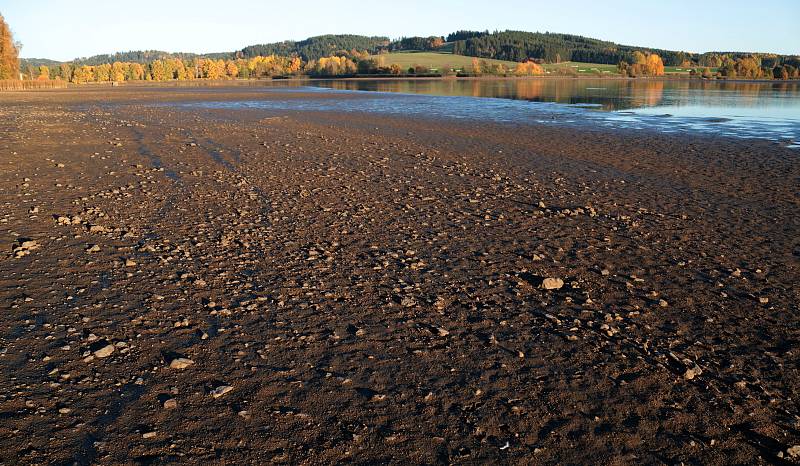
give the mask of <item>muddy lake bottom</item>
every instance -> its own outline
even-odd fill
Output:
[[[672,134],[600,126],[465,120],[343,110],[375,97],[300,90],[264,92],[246,88],[122,88],[0,94],[0,437],[0,462],[7,464],[451,464],[796,464],[800,462],[798,280],[800,204],[798,152],[773,141],[691,132]],[[296,101],[336,100],[334,107],[298,108],[280,103]]]

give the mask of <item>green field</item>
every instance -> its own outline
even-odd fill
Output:
[[[425,66],[435,72],[447,67],[458,70],[469,71],[474,57],[457,55],[445,52],[406,51],[375,55],[370,57],[382,61],[382,66],[398,65],[404,70],[417,65]],[[570,74],[582,76],[605,76],[618,75],[618,69],[616,65],[573,62],[563,62],[556,64],[546,64],[542,66],[548,74]],[[665,68],[665,74],[688,74],[692,68],[669,66]],[[507,61],[490,59],[481,59],[481,61],[505,65],[509,69],[514,69],[519,63]],[[703,67],[695,67],[698,73],[702,72]]]
[[[407,52],[397,52],[386,54],[375,55],[370,57],[379,60],[383,60],[383,66],[389,66],[393,64],[397,64],[404,69],[417,65],[425,66],[433,70],[439,70],[447,66],[453,69],[461,70],[468,69],[471,67],[473,57],[457,55],[451,53],[431,52],[420,52],[411,51]],[[514,68],[518,63],[507,61],[486,59],[485,62],[502,64],[510,68]]]
[[[471,67],[473,57],[457,55],[451,53],[435,52],[409,51],[407,52],[395,52],[387,54],[375,55],[371,57],[383,61],[383,66],[389,66],[397,63],[403,70],[416,65],[426,66],[432,70],[437,71],[447,66],[454,69],[468,71]],[[569,69],[579,75],[590,75],[600,73],[605,75],[617,73],[617,65],[594,64],[574,62],[564,62],[557,64],[549,64],[543,65],[546,71],[553,72],[560,70]],[[481,59],[481,61],[505,65],[508,69],[514,69],[519,63],[508,61],[489,59]]]
[[[547,64],[543,65],[546,71],[552,72],[560,70],[570,70],[580,75],[592,75],[596,74],[607,75],[618,74],[618,69],[616,65],[600,64],[573,62],[564,62],[556,64]]]

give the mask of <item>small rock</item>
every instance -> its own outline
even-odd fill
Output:
[[[164,401],[163,406],[166,409],[174,409],[178,407],[178,405],[177,400],[171,398]]]
[[[692,380],[696,377],[702,374],[702,370],[699,366],[695,365],[693,367],[689,368],[687,368],[684,374],[684,378],[687,380]]]
[[[765,297],[760,297],[759,300],[760,303],[763,304],[768,304],[769,302],[769,298]]]
[[[101,249],[98,245],[94,244],[96,245],[92,245],[86,249],[86,252],[91,253],[99,252]]]
[[[115,349],[114,345],[109,344],[105,346],[104,346],[93,353],[95,357],[100,358],[105,358],[109,356],[114,353]]]
[[[557,290],[561,289],[564,285],[564,281],[559,278],[546,278],[543,280],[542,287],[546,290]]]
[[[186,358],[176,358],[171,361],[169,367],[173,369],[184,369],[194,364],[193,360]]]
[[[800,445],[795,445],[787,450],[787,452],[790,458],[800,458]]]
[[[214,398],[219,398],[223,396],[233,390],[232,386],[223,385],[211,390],[210,395]]]
[[[403,297],[400,304],[404,307],[412,307],[416,305],[417,304],[415,300],[413,298],[409,297]]]
[[[156,432],[147,432],[142,435],[143,438],[146,439],[154,438],[158,435],[157,434]]]
[[[125,262],[125,267],[135,267],[137,264],[138,263],[131,259],[126,259]]]

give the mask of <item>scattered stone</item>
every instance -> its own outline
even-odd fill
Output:
[[[702,369],[699,366],[695,365],[693,367],[689,368],[687,368],[684,374],[684,378],[687,380],[692,380],[703,373]]]
[[[557,290],[561,289],[564,285],[564,281],[559,278],[546,278],[543,280],[542,287],[546,290]]]
[[[142,435],[142,437],[145,439],[149,439],[154,438],[158,435],[157,434],[156,432],[147,432]]]
[[[40,245],[37,241],[28,239],[18,239],[17,243],[12,249],[15,258],[21,258],[30,254],[30,252],[39,249]]]
[[[86,249],[86,252],[91,253],[95,253],[100,251],[101,249],[98,245],[94,244],[96,245],[92,245]]]
[[[222,385],[211,390],[210,395],[214,398],[219,398],[223,396],[233,390],[233,386]]]
[[[164,401],[163,406],[166,409],[176,409],[178,406],[177,400],[171,398]]]
[[[131,259],[126,259],[125,262],[125,267],[135,267],[137,264],[138,263]]]
[[[186,358],[176,358],[171,361],[169,367],[173,369],[184,369],[194,364],[193,360]]]
[[[108,357],[115,352],[115,346],[111,344],[108,344],[93,352],[94,356],[98,358],[104,358]]]
[[[417,304],[415,300],[413,298],[406,296],[401,299],[401,306],[406,307],[413,307]]]
[[[796,458],[800,458],[800,445],[796,445],[786,450],[788,455],[789,455],[789,457],[794,459]]]
[[[765,297],[760,297],[759,300],[760,303],[763,304],[768,304],[769,302],[769,298]]]

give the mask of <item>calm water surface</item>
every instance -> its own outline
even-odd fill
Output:
[[[697,80],[625,80],[554,79],[521,80],[346,80],[312,81],[296,89],[306,91],[314,88],[321,92],[330,93],[331,98],[297,99],[207,103],[197,105],[212,107],[235,107],[380,113],[402,115],[421,115],[444,118],[484,120],[499,122],[587,125],[598,127],[656,130],[662,132],[703,132],[743,138],[767,138],[794,148],[800,146],[800,83],[744,82],[709,82]],[[337,99],[336,94],[341,92],[371,92],[369,99]],[[285,86],[272,86],[265,90],[285,90]]]

